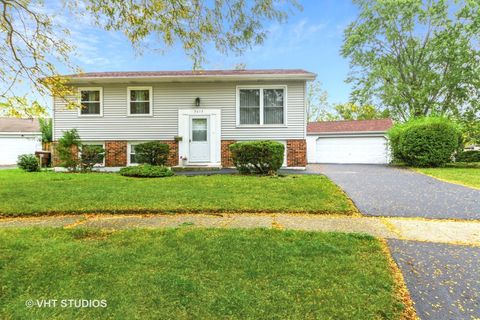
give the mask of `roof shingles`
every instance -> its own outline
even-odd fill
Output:
[[[335,121],[328,121],[312,122],[308,123],[307,128],[307,134],[324,133],[363,132],[385,132],[393,126],[393,121],[390,119],[377,119],[375,120],[357,120]]]
[[[147,77],[179,77],[212,76],[244,76],[267,75],[296,75],[315,76],[315,74],[301,69],[265,69],[263,70],[195,70],[173,71],[138,71],[116,72],[90,72],[68,75],[65,77],[74,78],[133,78],[140,77],[138,78]]]
[[[0,117],[0,132],[40,132],[40,125],[38,119],[25,119]]]

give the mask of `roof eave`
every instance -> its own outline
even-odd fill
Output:
[[[243,75],[197,75],[187,76],[183,75],[173,76],[133,76],[99,77],[67,77],[66,79],[72,84],[95,83],[113,83],[136,82],[140,83],[157,82],[192,82],[213,81],[211,82],[220,81],[235,81],[239,80],[246,81],[273,80],[297,80],[310,81],[315,80],[317,74],[310,73],[305,74],[277,74]]]
[[[340,131],[334,132],[336,131],[324,132],[307,132],[307,135],[337,135],[360,134],[386,134],[388,130],[383,130],[377,131],[379,130],[375,131]]]

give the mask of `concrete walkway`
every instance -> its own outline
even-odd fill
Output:
[[[25,227],[61,227],[72,228],[87,227],[111,229],[146,228],[160,228],[185,226],[235,228],[256,228],[260,227],[312,231],[331,231],[364,233],[381,238],[419,241],[480,246],[480,221],[457,221],[440,219],[440,220],[412,218],[358,217],[280,214],[218,214],[214,215],[202,214],[176,214],[174,215],[80,215],[22,218],[6,218],[0,219],[0,228]]]

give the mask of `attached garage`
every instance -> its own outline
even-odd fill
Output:
[[[387,130],[393,125],[391,119],[382,119],[380,120],[337,121],[313,122],[308,124],[307,129],[307,155],[309,163],[345,163],[382,164],[390,162],[387,140],[385,135]]]
[[[22,154],[32,154],[42,149],[40,127],[37,119],[0,118],[0,165],[12,165],[16,164],[18,156]]]

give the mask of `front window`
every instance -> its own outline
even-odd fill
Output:
[[[102,115],[102,92],[101,88],[79,88],[80,94],[80,104],[81,106],[80,111],[80,115]]]
[[[263,89],[264,103],[264,124],[284,124],[284,89]]]
[[[240,124],[260,124],[260,89],[240,89]]]
[[[128,89],[129,113],[129,115],[152,115],[152,87],[132,87]]]
[[[241,125],[281,125],[285,124],[285,88],[242,88],[238,90],[239,115],[238,124]]]

